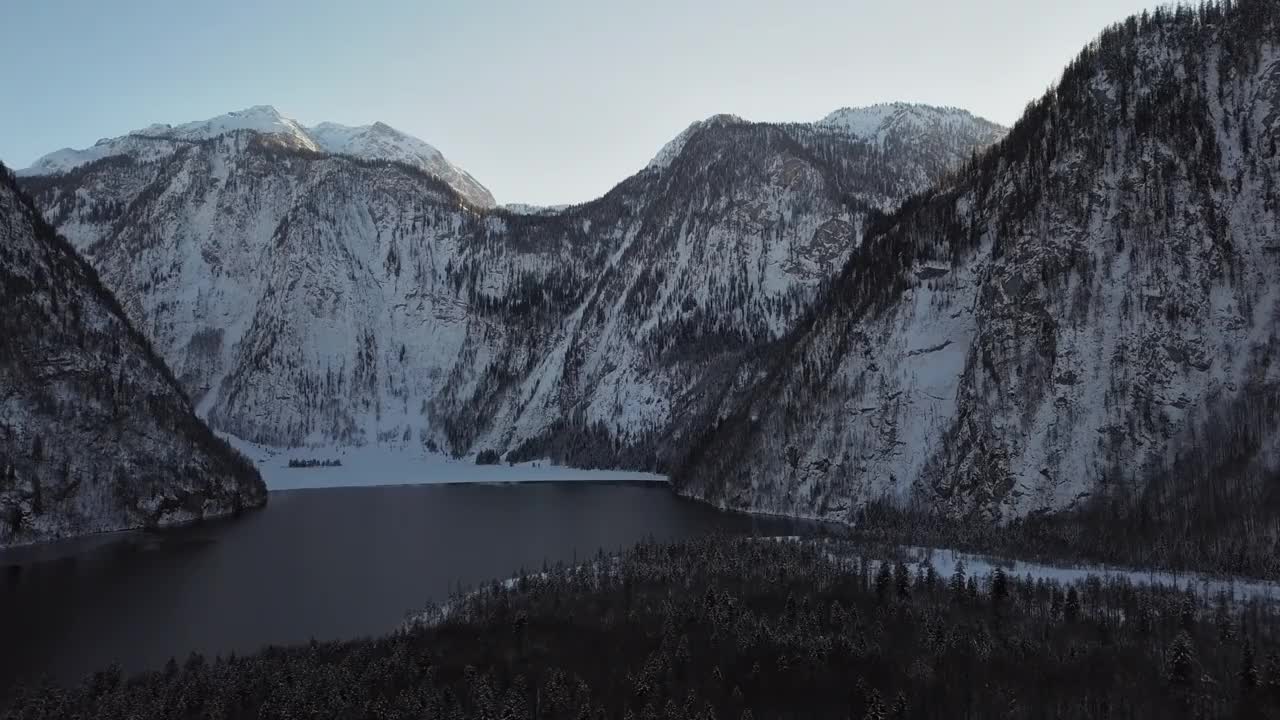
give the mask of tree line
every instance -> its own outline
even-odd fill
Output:
[[[1070,585],[999,570],[976,578],[960,565],[944,577],[927,560],[917,563],[845,542],[716,537],[670,545],[644,543],[616,556],[599,555],[583,565],[553,567],[487,586],[428,609],[400,632],[380,638],[271,648],[245,656],[172,660],[163,670],[127,677],[117,668],[103,669],[71,688],[38,681],[12,688],[0,706],[0,718],[273,718],[296,717],[391,718],[745,718],[768,717],[857,718],[1049,717],[1080,718],[1280,717],[1280,618],[1266,605],[1096,577]]]

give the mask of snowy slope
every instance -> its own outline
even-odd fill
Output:
[[[881,152],[901,158],[903,173],[910,175],[909,184],[918,189],[926,187],[949,169],[957,167],[969,159],[974,150],[990,146],[1003,137],[1007,129],[961,109],[897,102],[858,108],[845,108],[835,111],[816,123],[794,124],[796,130],[837,134],[845,139],[865,144]],[[751,124],[737,115],[719,114],[692,124],[664,146],[646,166],[647,171],[666,169],[680,155],[688,139],[705,129]]]
[[[262,134],[278,135],[289,139],[298,147],[315,151],[320,150],[320,146],[310,136],[305,128],[295,121],[284,117],[273,106],[259,105],[240,111],[235,111],[204,121],[196,121],[174,126],[166,124],[155,124],[130,134],[148,137],[173,139],[194,142],[210,140],[221,135],[239,131],[249,131]]]
[[[912,140],[935,134],[961,134],[988,135],[991,143],[1003,136],[1008,130],[976,116],[963,109],[896,102],[856,108],[843,108],[831,113],[816,124],[844,131],[855,137],[883,145],[896,138]]]
[[[682,491],[725,506],[845,520],[872,501],[887,498],[988,521],[1111,503],[1204,524],[1220,508],[1258,506],[1280,463],[1280,216],[1280,154],[1280,47],[1275,40],[1280,13],[1264,3],[1249,3],[1216,25],[1184,10],[1163,12],[1112,29],[1070,66],[1063,78],[1001,142],[942,186],[876,222],[814,315],[775,347],[768,358],[738,372],[750,389],[722,404],[716,421],[672,478]],[[880,139],[887,124],[918,121],[896,109],[836,114],[849,131]],[[1265,539],[1264,524],[1240,532]]]
[[[0,536],[0,547],[92,532],[167,525],[230,514],[267,501],[262,480],[251,464],[221,441],[193,414],[189,401],[145,339],[131,327],[114,298],[101,285],[96,273],[44,222],[4,167],[0,164],[0,331]]]
[[[437,149],[423,141],[398,131],[381,122],[367,126],[353,127],[330,123],[322,123],[309,129],[308,133],[322,151],[374,160],[389,160],[413,165],[443,180],[474,205],[481,207],[493,207],[496,203],[491,193],[468,173],[449,162]]]
[[[152,163],[117,157],[62,174],[24,179],[53,222],[86,252],[217,429],[276,446],[354,444],[428,448],[463,456],[490,449],[518,461],[549,458],[583,467],[659,468],[709,402],[724,391],[722,365],[780,336],[857,245],[864,216],[891,207],[929,181],[930,154],[909,148],[891,155],[863,141],[808,125],[773,125],[728,121],[706,123],[684,137],[672,165],[642,172],[595,201],[556,212],[527,215],[458,206],[448,186],[406,165],[360,162],[345,155],[300,151],[254,133],[221,134]],[[335,130],[329,142],[359,134]]]
[[[101,140],[92,147],[80,150],[68,148],[58,150],[41,157],[32,166],[15,172],[18,177],[48,175],[67,172],[81,166],[110,157],[125,156],[144,162],[155,160],[173,155],[180,143],[139,135],[130,135],[119,138]]]
[[[228,113],[208,120],[191,122],[179,125],[156,124],[118,138],[101,140],[92,147],[81,150],[67,148],[45,155],[28,168],[18,172],[18,176],[38,176],[64,173],[105,158],[122,156],[140,162],[154,161],[170,157],[189,146],[214,140],[230,134],[245,133],[267,136],[289,148],[313,152],[346,155],[367,160],[400,162],[420,169],[446,183],[471,204],[481,207],[492,207],[496,204],[490,192],[469,174],[451,163],[436,149],[427,143],[381,123],[356,128],[328,122],[309,128],[280,114],[274,107],[263,105]]]
[[[845,108],[835,111],[818,122],[817,126],[845,133],[871,143],[887,152],[899,152],[906,146],[925,153],[930,164],[928,172],[935,173],[944,168],[958,166],[971,158],[969,148],[987,147],[1005,136],[1007,129],[961,109],[897,102],[858,108]]]

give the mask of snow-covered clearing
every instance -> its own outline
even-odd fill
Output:
[[[542,461],[511,465],[476,465],[473,458],[455,460],[444,455],[428,453],[420,449],[370,446],[360,447],[274,448],[247,442],[225,433],[224,438],[253,461],[258,468],[269,490],[425,484],[542,482],[553,481],[634,481],[667,482],[666,476],[651,473],[567,468]],[[342,463],[337,467],[289,468],[290,459],[323,461],[337,460]]]
[[[1071,567],[1013,560],[1006,560],[948,549],[935,549],[906,546],[902,548],[913,568],[927,560],[943,578],[949,577],[961,562],[967,575],[988,576],[999,566],[1008,574],[1050,580],[1065,584],[1082,582],[1095,575],[1103,580],[1122,578],[1137,585],[1161,586],[1192,590],[1202,597],[1212,597],[1222,592],[1234,600],[1254,599],[1280,602],[1280,583],[1240,578],[1220,578],[1198,573],[1137,570],[1115,566],[1083,564]]]

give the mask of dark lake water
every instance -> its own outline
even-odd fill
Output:
[[[574,482],[501,485],[442,485],[298,490],[272,493],[268,507],[238,519],[159,533],[127,533],[0,552],[0,693],[19,677],[46,675],[67,684],[115,661],[127,671],[158,669],[172,656],[182,660],[192,650],[211,655],[251,652],[263,646],[385,634],[429,600],[445,600],[451,591],[554,562],[588,558],[599,549],[616,550],[650,537],[660,540],[688,538],[715,532],[793,534],[814,528],[796,521],[728,514],[678,497],[659,484]]]

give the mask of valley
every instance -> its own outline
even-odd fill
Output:
[[[154,122],[193,104],[151,97],[154,119],[121,100],[107,127],[137,129],[0,170],[0,717],[682,718],[754,717],[1280,717],[1280,20],[1274,0],[1218,0],[1139,11],[1089,40],[1008,128],[960,107],[898,101],[787,115],[763,100],[804,87],[814,103],[891,76],[904,97],[928,95],[913,62],[888,52],[834,79],[827,64],[734,75],[763,49],[743,46],[723,68],[706,55],[673,81],[658,61],[630,66],[654,109],[650,121],[611,114],[630,54],[599,62],[590,112],[555,106],[555,122],[608,142],[589,150],[580,138],[515,186],[569,188],[572,174],[622,167],[612,188],[585,203],[531,204],[489,190],[513,183],[512,166],[563,140],[534,120],[555,93],[520,82],[480,89],[487,64],[441,62],[409,78],[391,70],[387,58],[439,51],[418,37],[362,53],[384,73],[328,76],[337,91],[363,84],[379,101],[344,107],[307,86],[281,87],[295,56],[318,68],[348,47],[295,46],[265,75],[239,73],[232,85],[274,87],[312,120],[347,116],[368,124],[305,123],[263,104],[194,121]],[[994,23],[956,61],[972,78],[944,74],[981,109],[1019,75],[973,62],[1001,32]],[[635,165],[627,132],[691,107]],[[491,52],[540,38],[503,13],[483,23],[512,33],[502,42],[457,30]],[[720,92],[784,120],[759,121],[705,108]],[[743,9],[703,29],[732,43],[754,15]],[[380,111],[441,131],[428,142],[378,119]],[[494,137],[482,129],[527,121],[530,136]],[[780,39],[794,33],[790,15],[770,23]],[[374,93],[391,76],[414,90]],[[297,26],[331,22],[318,8]]]
[[[596,201],[550,213],[520,214],[468,204],[447,179],[394,154],[357,156],[317,151],[300,135],[300,125],[262,107],[173,130],[146,130],[76,154],[62,151],[23,172],[23,181],[54,224],[84,252],[152,339],[214,429],[273,446],[405,444],[462,457],[489,449],[519,462],[544,458],[584,467],[660,471],[724,385],[722,369],[782,335],[849,255],[868,211],[887,210],[1005,131],[959,110],[900,104],[839,112],[817,124],[770,125],[720,115],[694,124],[659,152],[650,165]]]

